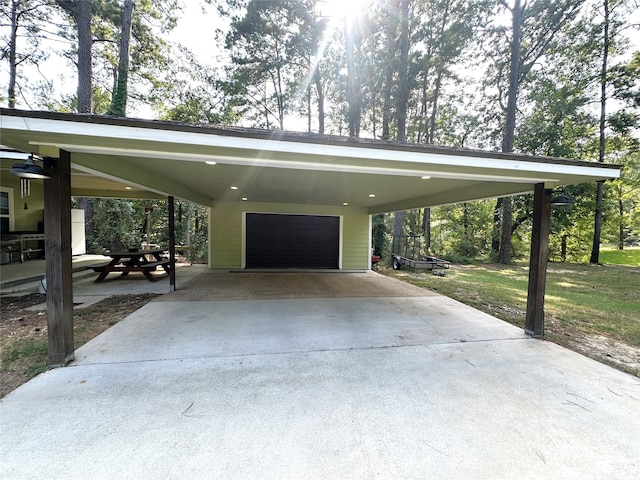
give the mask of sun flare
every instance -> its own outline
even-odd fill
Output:
[[[322,5],[322,13],[328,17],[336,19],[345,19],[349,21],[354,19],[361,15],[369,2],[371,0],[325,0]]]

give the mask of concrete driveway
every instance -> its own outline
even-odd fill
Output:
[[[0,401],[0,478],[145,479],[361,479],[380,478],[521,479],[525,478],[594,479],[636,479],[640,477],[640,380],[548,342],[528,338],[517,328],[445,297],[372,273],[205,273],[186,286],[145,306],[77,351],[77,361],[68,367],[44,373]]]

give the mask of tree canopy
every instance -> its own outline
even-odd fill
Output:
[[[622,180],[599,185],[573,186],[566,190],[576,198],[576,206],[568,212],[554,214],[553,240],[572,258],[584,260],[594,228],[593,211],[604,242],[622,247],[640,241],[638,155],[640,116],[640,51],[636,0],[381,0],[340,2],[336,0],[202,0],[186,4],[177,0],[13,0],[0,3],[2,28],[3,92],[0,99],[10,107],[76,111],[124,116],[133,111],[140,116],[200,123],[234,124],[272,129],[302,130],[412,142],[501,150],[625,164]],[[432,233],[431,249],[464,258],[508,260],[523,253],[521,246],[529,233],[530,199],[524,197],[405,213],[397,220],[396,231]],[[210,52],[207,56],[191,51],[172,34],[175,27],[193,12],[209,19],[210,28],[191,32]],[[61,92],[59,71],[50,68],[52,58],[68,64],[63,83],[78,83],[75,92]],[[374,224],[381,243],[392,225],[382,217]],[[486,235],[470,235],[464,226],[472,225]]]

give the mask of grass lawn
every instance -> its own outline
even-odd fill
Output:
[[[622,250],[607,248],[600,249],[600,262],[603,264],[611,264],[635,266],[640,267],[640,247],[635,247]]]
[[[589,345],[596,339],[610,341],[608,348],[618,351],[618,346],[630,346],[631,356],[636,359],[632,366],[626,370],[640,375],[640,268],[620,265],[607,265],[599,266],[551,263],[548,270],[545,306],[546,322],[546,338],[574,348],[574,342],[581,341]],[[443,278],[426,272],[409,268],[398,271],[385,269],[381,272],[443,294],[516,325],[524,327],[527,295],[528,265],[518,264],[507,266],[490,264],[486,265],[453,266]]]

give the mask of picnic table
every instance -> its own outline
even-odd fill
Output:
[[[168,274],[170,271],[170,260],[163,257],[165,250],[161,249],[148,249],[123,252],[114,252],[106,254],[112,259],[109,263],[97,265],[88,266],[99,274],[94,283],[103,282],[109,273],[116,272],[120,272],[121,276],[125,276],[132,272],[142,272],[149,281],[155,281],[159,278],[153,276],[151,272],[155,271],[158,267],[162,267]]]

